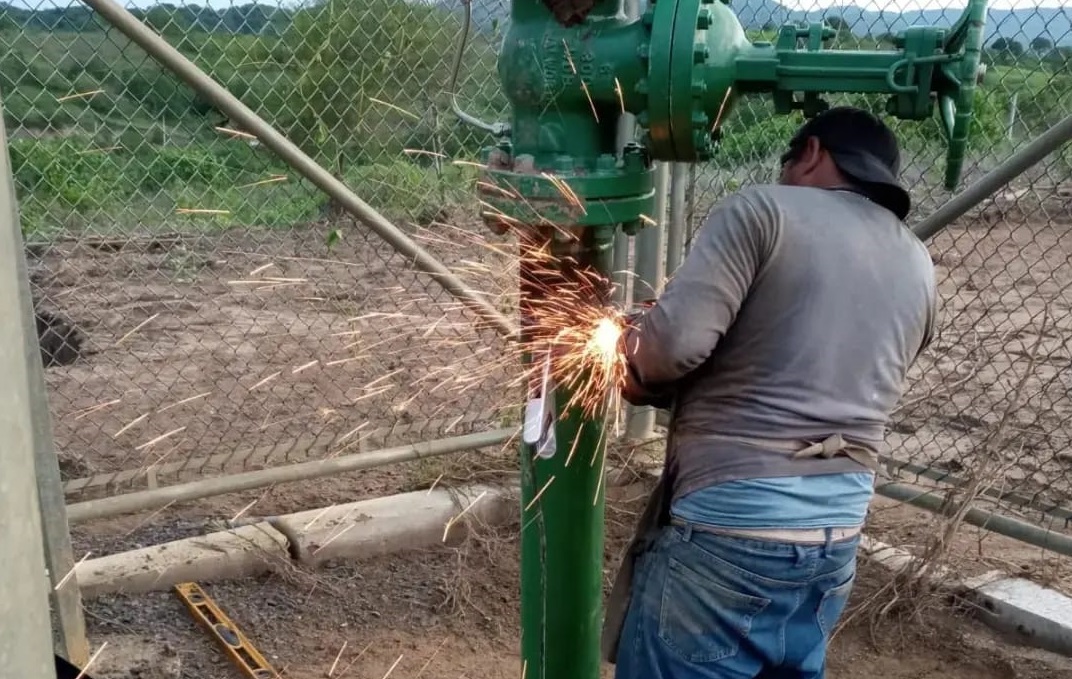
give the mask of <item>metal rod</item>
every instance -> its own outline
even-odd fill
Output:
[[[1022,510],[1031,510],[1051,520],[1061,521],[1066,528],[1072,521],[1072,510],[1065,509],[1054,501],[1045,506],[1030,496],[1014,491],[1003,491],[998,488],[986,488],[982,494],[993,501],[1016,505]],[[899,460],[889,455],[880,455],[880,461],[899,472],[905,472],[956,488],[963,488],[969,484],[969,480],[946,471],[941,471]]]
[[[628,269],[629,263],[629,255],[630,237],[620,231],[615,236],[613,248],[612,277],[614,287],[613,294],[613,301],[622,307],[626,306],[626,302],[630,299],[629,294],[630,273]]]
[[[500,429],[491,431],[327,459],[294,464],[187,483],[72,504],[68,508],[68,519],[74,523],[163,507],[169,504],[264,487],[275,484],[310,479],[432,457],[504,443],[514,436],[516,429]]]
[[[686,191],[689,180],[689,165],[685,163],[674,163],[671,170],[669,205],[669,214],[667,234],[666,257],[666,277],[672,276],[683,260],[685,243],[686,227]]]
[[[185,82],[246,131],[256,136],[262,143],[303,176],[335,200],[348,212],[371,229],[419,270],[427,274],[492,328],[508,338],[517,338],[517,327],[484,298],[469,288],[444,265],[378,212],[359,198],[356,194],[204,72],[167,42],[114,0],[82,0],[158,62]]]
[[[972,508],[967,513],[964,520],[969,524],[1066,556],[1072,557],[1072,537],[1012,517],[1004,516],[978,508]],[[903,502],[936,513],[942,512],[946,496],[932,490],[901,483],[889,483],[876,486],[876,492],[886,497]]]
[[[4,376],[5,386],[0,391],[0,430],[5,434],[0,449],[0,542],[4,555],[0,586],[0,666],[3,676],[34,678],[55,677],[44,542],[36,478],[36,420],[32,411],[42,395],[40,385],[31,366],[28,335],[33,331],[34,361],[41,362],[31,309],[23,292],[25,272],[24,252],[7,144],[7,135],[0,115],[0,221],[0,272],[6,272],[7,283],[0,285],[0,313],[5,320],[0,326],[0,371]]]
[[[1029,143],[1017,151],[977,181],[956,195],[940,207],[933,213],[912,227],[912,231],[922,240],[927,240],[936,234],[1040,161],[1072,140],[1072,115],[1069,115]]]
[[[630,273],[627,269],[629,265],[629,249],[631,242],[630,237],[620,231],[615,235],[613,254],[612,277],[614,284],[614,301],[621,306],[625,307],[629,299]],[[636,140],[636,122],[635,115],[624,111],[618,119],[616,146],[620,154],[626,144]],[[640,15],[640,0],[623,0],[622,11],[627,19],[638,19]]]
[[[635,238],[635,275],[633,279],[633,301],[637,303],[657,297],[665,276],[665,242],[664,237],[668,197],[669,165],[663,161],[655,166],[655,214],[651,216],[655,224],[643,227]],[[646,407],[630,407],[627,412],[626,435],[627,440],[645,440],[653,436],[655,421],[655,408]]]

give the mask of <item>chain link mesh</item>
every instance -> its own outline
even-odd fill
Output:
[[[332,455],[362,446],[409,442],[498,426],[513,416],[517,399],[504,393],[506,373],[488,370],[497,340],[476,334],[467,315],[439,289],[213,108],[82,5],[41,4],[28,10],[7,6],[0,17],[0,84],[51,397],[55,433],[70,497]],[[480,245],[487,237],[476,216],[471,165],[486,136],[456,121],[449,94],[453,61],[465,14],[457,0],[328,0],[311,5],[162,5],[137,11],[149,25],[381,211],[509,309],[512,279],[507,260]],[[1002,460],[991,494],[1019,513],[1047,511],[1068,518],[1069,461],[1064,421],[1072,407],[1063,373],[1072,358],[1067,347],[1071,151],[1062,149],[932,241],[944,308],[940,336],[913,371],[911,387],[891,427],[893,465],[911,477],[955,481],[985,456]],[[970,183],[1072,110],[1072,30],[1067,7],[990,11],[984,59],[989,69],[977,96],[975,125],[962,184]],[[767,99],[745,98],[729,121],[715,161],[690,170],[689,223],[695,229],[709,205],[745,183],[773,180],[777,157],[800,120],[774,115]],[[890,48],[893,34],[912,24],[952,25],[961,10],[826,8],[733,3],[752,37],[769,36],[782,22],[824,19],[839,30],[834,49]],[[457,84],[458,102],[470,115],[493,123],[506,114],[494,63],[509,4],[504,0],[472,0],[472,30]],[[945,146],[936,122],[893,122],[904,147],[904,177],[915,199],[910,222],[928,214],[949,196],[940,186]],[[832,100],[881,110],[881,97],[843,96]],[[1017,399],[1011,398],[1024,371],[1029,375]]]
[[[79,5],[42,4],[26,11],[7,6],[0,21],[0,82],[53,414],[54,431],[69,500],[159,484],[491,429],[516,416],[492,356],[503,353],[495,338],[474,331],[473,318],[435,284],[318,191],[92,12]],[[476,217],[471,165],[485,137],[456,122],[447,91],[463,17],[458,4],[330,0],[312,5],[161,5],[137,11],[147,24],[473,285],[501,298],[509,289],[509,263],[484,246],[485,230]],[[504,111],[495,76],[496,19],[503,3],[478,4],[457,87],[459,101],[473,115],[494,119]]]
[[[948,488],[981,482],[985,507],[1050,524],[1064,525],[1072,516],[1072,457],[1068,452],[1067,417],[1072,408],[1066,371],[1072,356],[1067,342],[1072,279],[1070,227],[1072,223],[1072,150],[1066,145],[928,243],[940,283],[941,314],[939,335],[911,372],[909,388],[890,425],[888,470],[909,481]],[[1072,111],[1072,11],[1068,8],[1033,7],[989,12],[983,60],[988,70],[976,96],[974,123],[961,186],[969,185]],[[761,95],[744,100],[727,124],[720,154],[711,164],[694,170],[689,219],[692,230],[701,225],[707,207],[744,183],[775,181],[779,155],[801,118],[772,116],[772,105]],[[832,8],[805,0],[782,12],[737,10],[753,38],[772,35],[780,23],[824,21],[838,31],[831,49],[890,49],[893,34],[913,24],[948,26],[956,21],[963,7],[918,12],[897,1],[879,13],[844,7]],[[902,176],[914,199],[909,224],[926,217],[952,195],[941,186],[946,148],[936,120],[921,122],[890,121],[902,144]],[[883,97],[845,95],[827,98],[832,105],[851,104],[882,113]]]

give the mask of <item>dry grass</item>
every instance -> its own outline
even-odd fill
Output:
[[[965,557],[954,552],[954,537],[962,527],[968,514],[1006,474],[1010,465],[1000,453],[1000,446],[1006,430],[1022,403],[1025,384],[1034,373],[1036,358],[1049,321],[1049,313],[1044,313],[1038,328],[1037,338],[1030,350],[1028,363],[1010,393],[1000,419],[982,440],[978,454],[967,458],[970,462],[963,472],[966,484],[946,490],[943,506],[933,517],[929,539],[919,554],[872,593],[854,606],[844,617],[841,626],[853,624],[864,618],[868,620],[873,640],[889,639],[894,631],[903,640],[905,627],[910,626],[916,631],[934,620],[935,609],[948,608],[951,596],[955,598],[958,576],[963,571],[956,561]]]

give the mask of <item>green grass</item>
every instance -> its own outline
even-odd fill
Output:
[[[140,229],[285,227],[317,219],[327,199],[261,148],[227,138],[213,129],[225,121],[218,113],[114,30],[53,31],[0,25],[0,82],[7,128],[16,134],[10,147],[24,230],[42,236],[70,230],[122,231]],[[405,149],[436,150],[450,157],[472,158],[488,138],[461,125],[454,118],[443,94],[458,28],[456,17],[399,0],[370,0],[357,6],[342,0],[330,0],[274,28],[279,37],[214,33],[169,25],[164,32],[177,47],[328,168],[338,173],[363,199],[393,219],[426,223],[447,205],[472,201],[472,172],[449,164],[439,172],[424,158],[406,156]],[[977,97],[972,149],[1008,149],[1004,126],[1012,91],[1018,92],[1021,128],[1036,134],[1055,122],[1072,106],[1072,75],[1051,64],[1025,58],[1015,64],[993,64]],[[800,116],[774,116],[768,97],[753,96],[741,101],[728,120],[712,170],[754,166],[775,158],[800,123]],[[498,119],[506,108],[495,73],[494,38],[484,36],[471,43],[460,99],[469,111],[485,119]],[[908,155],[934,159],[944,155],[944,139],[935,121],[893,121]],[[882,111],[884,97],[846,95],[830,100]],[[890,49],[876,40],[841,36],[837,48]],[[180,215],[180,208],[219,210],[225,214]],[[291,177],[285,182],[247,186],[276,174]],[[356,44],[352,37],[368,33],[370,43]],[[369,13],[377,14],[376,30],[369,30]],[[377,102],[390,101],[406,114]]]
[[[9,145],[19,197],[24,232],[42,238],[58,232],[87,230],[121,232],[148,228],[161,230],[199,228],[220,229],[255,226],[279,228],[318,219],[327,197],[282,165],[272,161],[269,153],[238,141],[165,148],[142,143],[136,150],[97,151],[91,138],[70,137],[50,140],[16,140]],[[436,217],[443,206],[462,202],[470,194],[475,171],[470,168],[446,165],[439,174],[432,166],[420,166],[403,158],[392,161],[348,168],[342,177],[364,200],[399,222],[425,223]],[[288,180],[259,183],[278,175],[286,175]],[[183,213],[184,209],[220,211],[215,213]]]

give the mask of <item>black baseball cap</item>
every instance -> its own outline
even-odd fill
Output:
[[[839,170],[850,179],[857,188],[874,202],[892,211],[899,219],[904,220],[911,208],[910,194],[899,183],[900,155],[897,140],[892,131],[880,118],[864,110],[853,107],[834,107],[818,114],[804,123],[790,141],[788,150],[782,157],[782,163],[792,160],[804,147],[809,137],[816,137],[821,147],[829,152]]]

